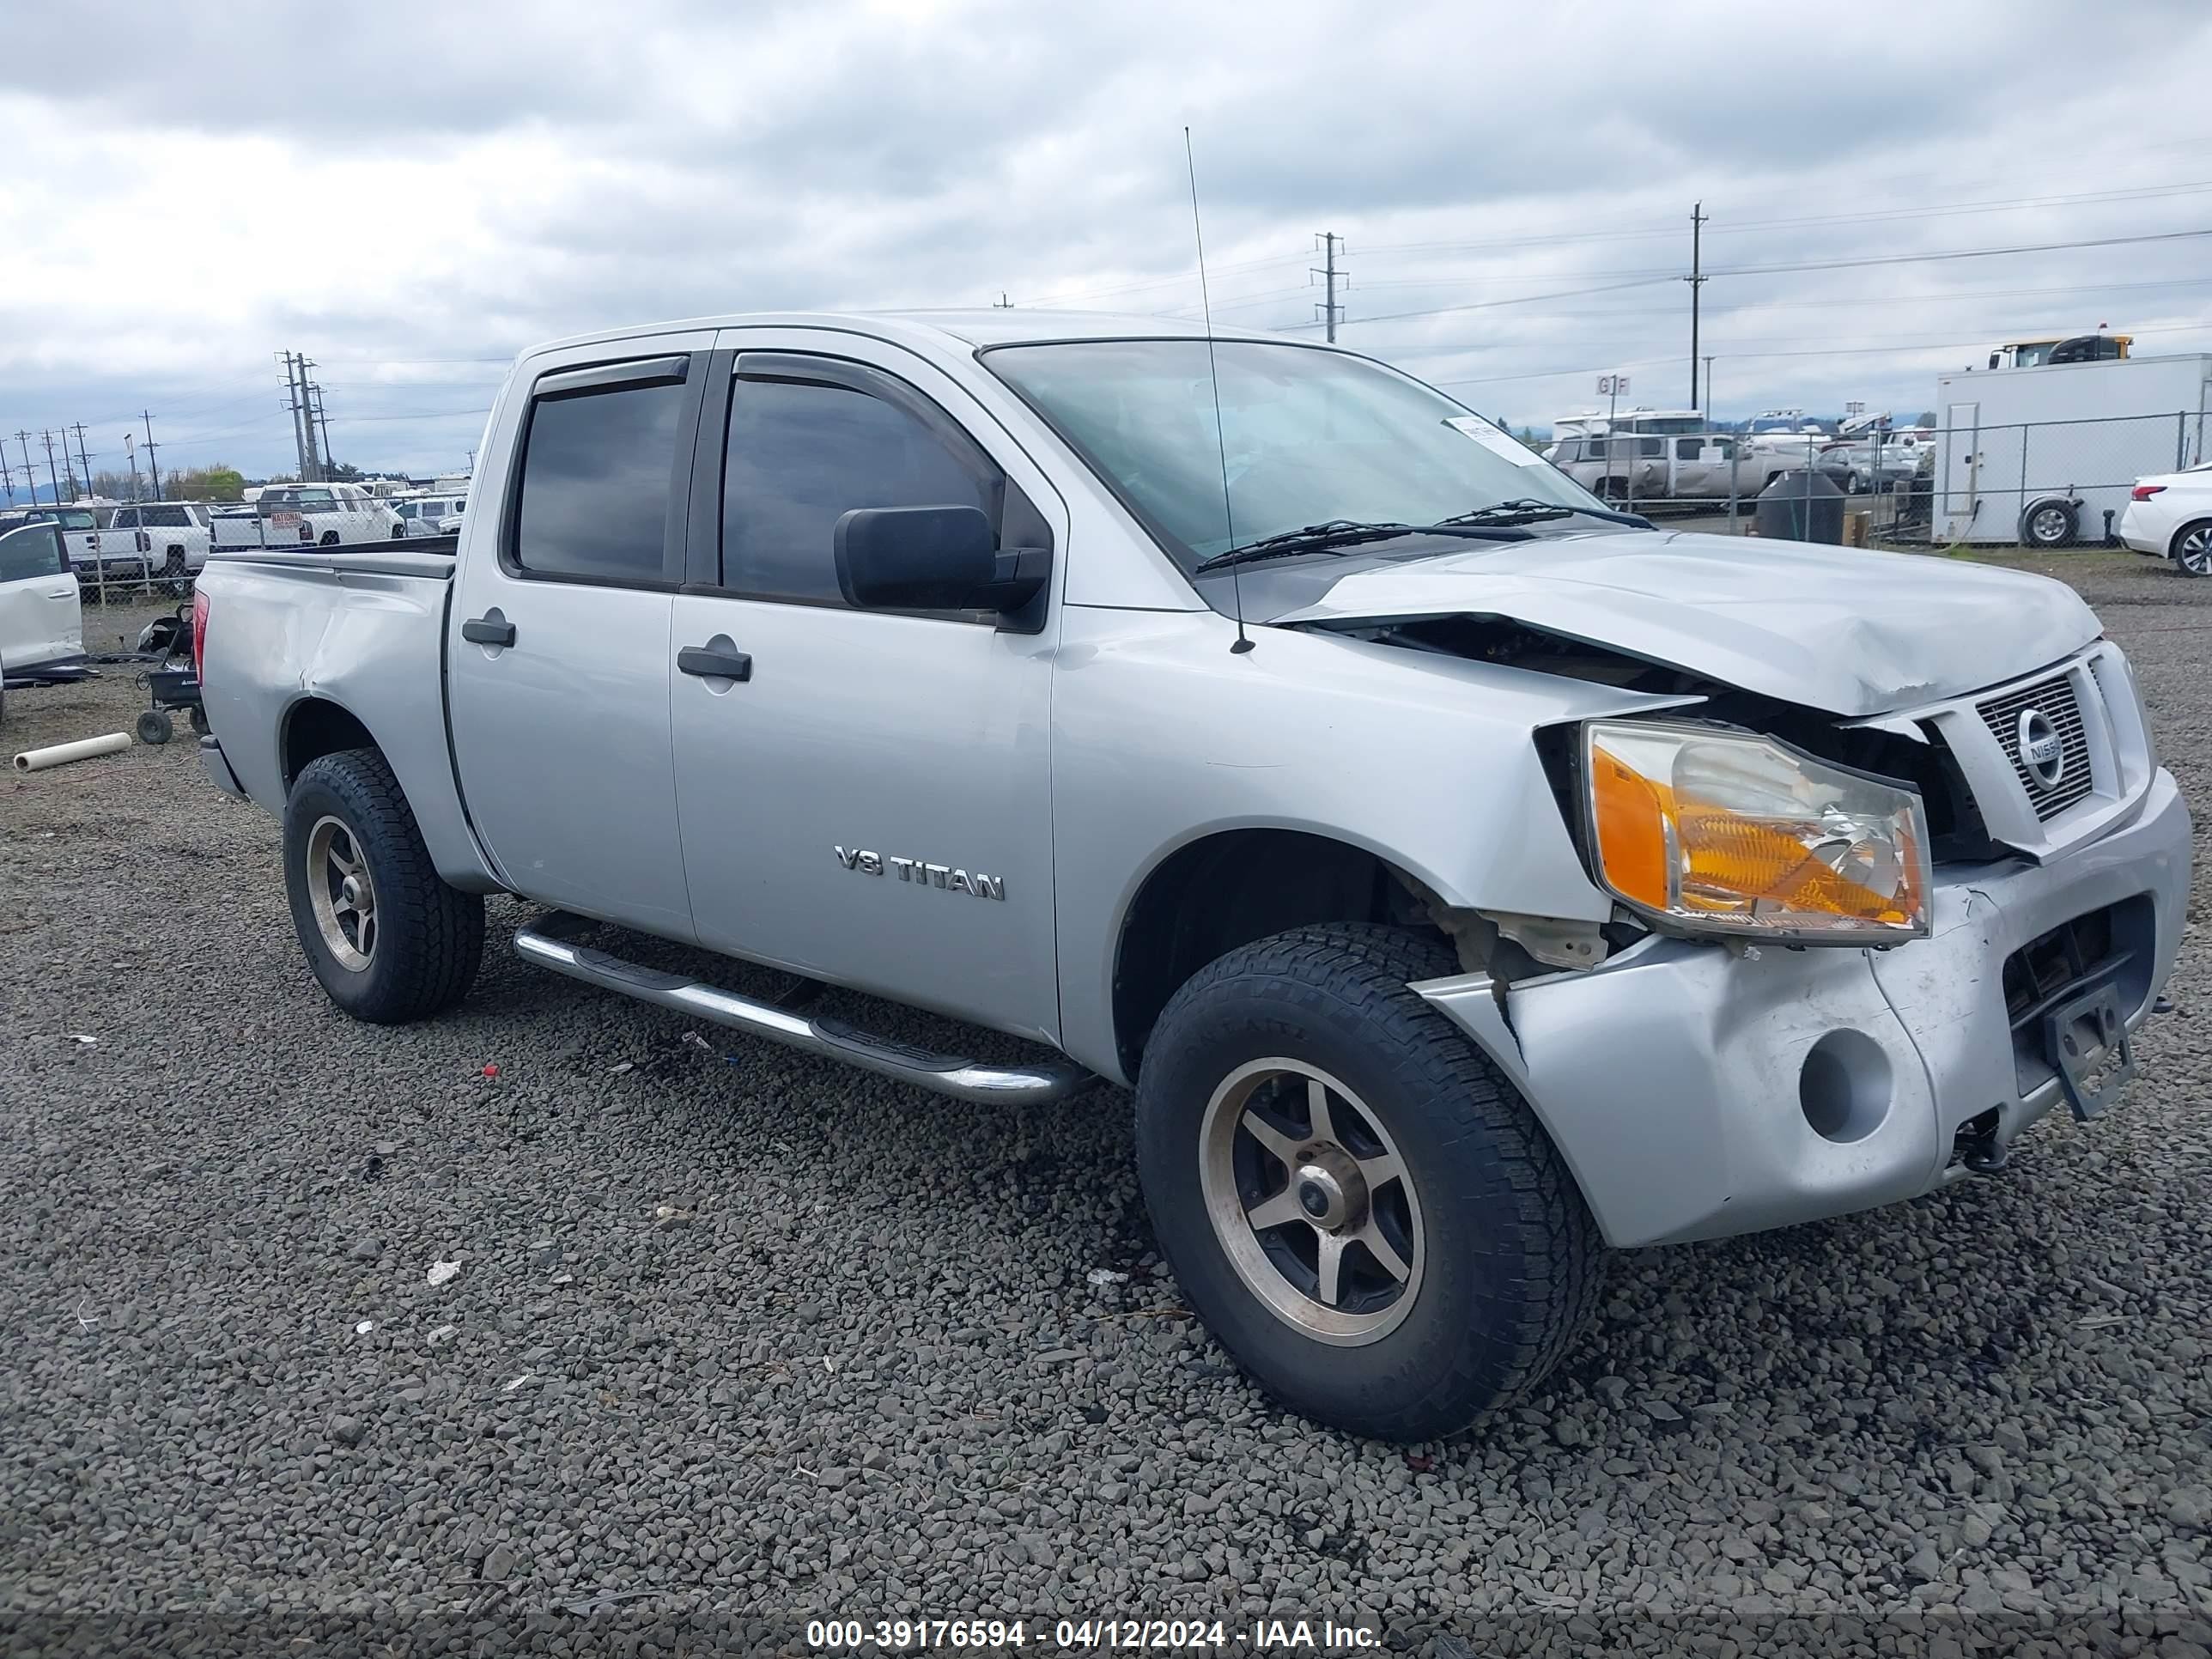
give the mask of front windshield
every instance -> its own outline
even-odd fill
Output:
[[[1331,520],[1430,523],[1505,501],[1534,498],[1565,507],[1596,507],[1597,501],[1531,449],[1440,393],[1362,357],[1292,344],[1237,341],[1216,343],[1221,423],[1217,444],[1213,380],[1203,338],[1063,343],[993,348],[982,361],[1032,404],[1143,519],[1187,570],[1232,546]],[[1229,482],[1224,513],[1223,450]]]

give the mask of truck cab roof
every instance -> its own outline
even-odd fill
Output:
[[[1125,338],[1205,338],[1208,330],[1197,320],[1109,313],[1014,307],[979,307],[846,313],[807,312],[738,313],[651,323],[563,338],[532,346],[520,355],[526,358],[584,345],[690,331],[745,327],[781,327],[842,330],[940,350],[949,343],[974,350],[1002,345]],[[1277,332],[1217,327],[1212,337],[1322,346]]]

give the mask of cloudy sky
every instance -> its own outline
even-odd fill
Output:
[[[337,457],[367,468],[457,469],[475,441],[503,361],[531,341],[638,320],[765,309],[1015,305],[1194,315],[1198,303],[1181,129],[1194,128],[1218,319],[1313,331],[1316,232],[1346,238],[1345,343],[1399,363],[1517,426],[1592,404],[1596,372],[1629,372],[1636,403],[1687,401],[1689,212],[1705,204],[1705,350],[1723,417],[1781,404],[1832,414],[1850,398],[1911,414],[1933,403],[1934,377],[2003,338],[2112,325],[2149,352],[2212,349],[2212,11],[2197,0],[1929,0],[1849,5],[1732,0],[1060,5],[957,0],[732,4],[665,0],[161,5],[77,0],[10,11],[0,89],[0,418],[12,467],[42,428],[83,421],[95,468],[123,464],[125,426],[150,409],[164,463],[289,469],[294,453],[276,354],[297,349],[318,361]]]

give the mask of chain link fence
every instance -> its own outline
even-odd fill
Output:
[[[1613,505],[1685,527],[1729,533],[1755,533],[1759,499],[1771,492],[1792,506],[1794,533],[1828,515],[1813,512],[1812,498],[1828,493],[1812,480],[1821,477],[1846,498],[1836,519],[1846,539],[1940,545],[2112,545],[2136,480],[2206,460],[2212,412],[2187,411],[2075,421],[1907,428],[1840,437],[1823,434],[1747,435],[1723,428],[1635,430],[1623,416],[1620,432],[1560,437],[1545,451],[1551,463]]]

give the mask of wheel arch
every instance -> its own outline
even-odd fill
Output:
[[[2185,520],[2177,526],[2169,538],[2166,551],[2166,558],[2179,567],[2183,541],[2192,532],[2202,530],[2212,535],[2212,514]]]
[[[1435,885],[1382,850],[1355,837],[1285,824],[1255,823],[1211,829],[1161,852],[1133,885],[1115,922],[1111,999],[1115,1052],[1124,1078],[1137,1077],[1146,1042],[1170,996],[1199,969],[1239,946],[1297,927],[1343,921],[1382,921],[1434,928],[1418,895]]]
[[[279,755],[282,780],[288,791],[307,765],[327,755],[355,749],[371,749],[383,754],[383,747],[368,727],[352,710],[332,698],[311,694],[295,701],[286,710],[280,727]]]

